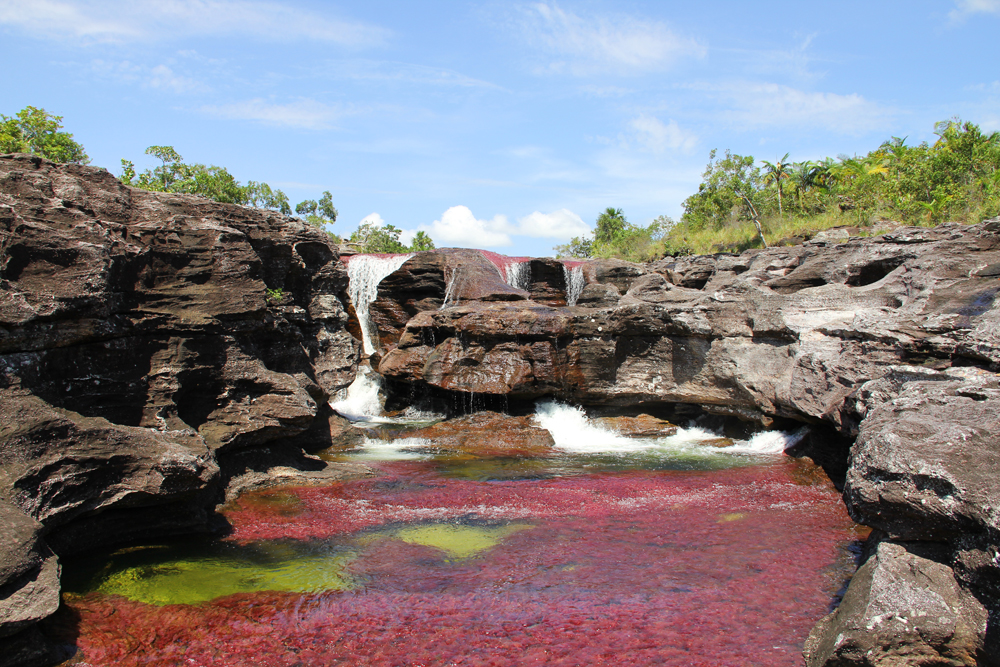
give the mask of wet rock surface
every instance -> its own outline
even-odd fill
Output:
[[[270,212],[213,202],[199,197],[144,192],[126,187],[105,170],[71,165],[57,165],[28,155],[0,156],[0,415],[0,507],[4,524],[0,588],[0,665],[52,661],[32,624],[58,606],[58,565],[55,557],[109,544],[211,529],[214,506],[224,498],[225,475],[219,462],[235,452],[267,449],[271,443],[298,437],[299,445],[325,447],[337,431],[322,408],[331,395],[354,380],[359,344],[344,328],[348,318],[340,299],[348,277],[327,237],[299,221]]]
[[[811,456],[831,470],[842,464],[847,507],[855,519],[878,530],[879,539],[836,613],[816,627],[806,651],[811,664],[998,664],[1000,618],[998,409],[1000,361],[1000,218],[969,227],[900,228],[876,238],[821,238],[799,245],[701,257],[668,258],[647,266],[598,259],[576,266],[461,249],[416,254],[383,281],[369,310],[379,338],[373,359],[382,374],[411,396],[459,397],[452,404],[473,406],[486,395],[495,404],[551,397],[602,409],[680,405],[765,426],[803,422],[817,427]],[[229,494],[283,480],[307,485],[371,472],[363,466],[331,466],[304,453],[333,445],[348,446],[361,433],[330,412],[328,399],[353,381],[361,354],[356,310],[346,297],[347,270],[325,235],[293,218],[192,197],[131,190],[102,169],[49,163],[29,156],[0,156],[0,447],[0,519],[5,527],[0,567],[0,666],[53,660],[34,625],[58,598],[58,556],[105,544],[212,529],[214,507]],[[539,452],[551,446],[551,436],[524,418],[482,412],[426,428],[419,436],[460,449],[493,436],[496,452]],[[631,435],[665,434],[670,424],[634,421],[606,424]],[[570,308],[573,270],[584,279],[576,304]],[[857,437],[845,464],[843,442]]]

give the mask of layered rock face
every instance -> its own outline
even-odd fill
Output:
[[[1000,662],[1000,541],[997,537],[1000,467],[998,382],[1000,366],[1000,219],[969,227],[951,224],[932,229],[904,229],[873,239],[854,238],[837,245],[822,241],[746,253],[664,260],[646,267],[615,261],[592,261],[582,267],[586,283],[574,308],[554,307],[533,300],[472,300],[445,307],[416,308],[378,367],[383,376],[429,391],[495,395],[527,399],[548,396],[594,406],[685,404],[767,425],[789,419],[815,425],[814,455],[837,458],[836,443],[856,440],[845,462],[845,501],[853,518],[876,529],[869,556],[838,611],[818,626],[806,648],[809,665],[974,665]],[[391,303],[394,293],[388,288],[378,299]]]
[[[348,277],[324,234],[292,218],[188,196],[144,192],[126,187],[105,170],[52,163],[29,156],[0,156],[0,523],[0,656],[0,664],[25,664],[44,653],[43,645],[30,637],[32,623],[52,612],[58,604],[58,556],[138,538],[207,530],[229,477],[268,467],[268,457],[280,448],[284,459],[303,455],[296,443],[322,447],[338,430],[326,402],[332,393],[352,382],[359,354],[358,342],[344,328],[348,318],[339,298]]]
[[[622,422],[619,407],[697,409],[767,425],[804,421],[814,428],[809,454],[839,466],[848,509],[856,520],[876,529],[864,562],[838,610],[818,625],[805,648],[809,665],[997,665],[1000,588],[998,417],[1000,410],[1000,219],[976,225],[900,230],[882,237],[661,261],[646,267],[610,259],[572,265],[461,250],[418,253],[382,281],[367,311],[378,334],[370,361],[404,396],[417,397],[494,397],[493,406],[547,396],[604,409],[622,429],[663,431],[663,423]],[[304,454],[340,438],[345,425],[330,413],[328,398],[353,380],[361,354],[356,304],[346,303],[347,269],[323,234],[292,218],[192,197],[132,191],[103,170],[49,163],[29,156],[0,157],[0,652],[0,666],[52,660],[34,625],[58,606],[58,558],[93,546],[212,528],[214,505],[241,489],[306,478],[323,484],[344,473]],[[481,412],[428,428],[427,435],[446,447],[477,433],[494,433],[496,449],[527,452],[545,444],[548,436],[518,417]]]

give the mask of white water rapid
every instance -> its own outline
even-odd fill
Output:
[[[361,331],[364,353],[371,355],[376,351],[372,339],[374,333],[369,314],[369,306],[377,297],[379,283],[386,277],[401,267],[413,254],[397,255],[356,255],[349,258],[347,265],[349,280],[348,293],[358,318]]]
[[[368,422],[378,418],[383,409],[383,399],[381,395],[382,384],[381,377],[367,366],[361,365],[353,382],[348,388],[340,393],[338,399],[330,402],[331,408],[344,417],[352,421]]]
[[[571,268],[564,264],[563,265],[566,287],[566,297],[567,305],[571,307],[575,306],[585,286],[585,281],[582,265],[578,265]]]
[[[735,441],[730,447],[701,446],[702,442],[718,439],[721,435],[700,427],[678,428],[674,435],[656,438],[625,437],[615,432],[598,426],[589,420],[582,409],[552,401],[544,401],[537,404],[534,420],[539,426],[548,430],[554,439],[556,448],[572,453],[609,455],[622,454],[686,454],[708,456],[723,454],[779,454],[801,441],[808,432],[808,426],[791,433],[768,431],[756,434],[746,441]]]

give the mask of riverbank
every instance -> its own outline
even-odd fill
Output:
[[[499,258],[472,251],[419,252],[390,273],[367,306],[375,330],[369,361],[388,381],[390,412],[425,399],[454,416],[488,407],[514,413],[543,396],[614,413],[656,408],[678,416],[713,415],[757,428],[810,425],[801,447],[844,486],[846,505],[853,518],[879,531],[838,612],[818,627],[806,650],[810,664],[864,664],[906,655],[970,664],[995,662],[998,583],[997,434],[1000,311],[994,303],[1000,279],[1000,220],[966,227],[904,228],[875,238],[827,239],[782,248],[665,260],[646,266],[611,260],[567,264],[547,259]],[[129,189],[104,170],[9,155],[0,159],[0,232],[3,290],[0,306],[0,452],[0,506],[11,540],[0,557],[0,639],[8,665],[43,664],[53,658],[36,624],[59,608],[59,562],[91,548],[214,530],[228,489],[311,477],[316,484],[372,473],[362,463],[329,463],[309,454],[358,435],[328,404],[354,381],[363,355],[357,305],[348,296],[349,271],[326,236],[294,218],[190,197]]]

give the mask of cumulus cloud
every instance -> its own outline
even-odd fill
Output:
[[[550,238],[564,240],[590,232],[590,228],[578,215],[567,209],[560,209],[550,213],[534,212],[512,223],[505,215],[499,214],[490,219],[478,219],[468,207],[460,205],[447,209],[440,219],[428,225],[419,225],[418,230],[426,232],[438,246],[472,247],[476,248],[508,246],[513,245],[512,236],[525,236],[535,238]],[[406,231],[401,238],[411,238],[416,231]]]
[[[634,140],[641,148],[657,154],[661,154],[670,151],[679,151],[688,153],[694,149],[697,144],[698,138],[694,133],[682,129],[674,120],[664,123],[654,116],[641,114],[630,122],[629,126],[633,133]]]
[[[582,220],[580,216],[564,208],[547,214],[536,211],[525,217],[519,219],[516,229],[513,233],[520,235],[539,238],[547,238],[566,239],[588,233],[590,229],[589,225]]]
[[[327,105],[312,99],[304,98],[284,104],[278,103],[259,98],[223,105],[205,105],[200,110],[207,114],[228,119],[256,121],[271,125],[311,129],[322,129],[330,127],[334,120],[348,113],[338,106]]]
[[[533,45],[553,53],[557,59],[549,63],[543,70],[554,72],[567,71],[576,75],[585,75],[598,72],[639,73],[664,69],[683,57],[704,57],[706,49],[693,39],[677,35],[663,23],[630,16],[583,16],[564,10],[554,3],[540,2],[524,7],[518,30]]]
[[[421,225],[417,228],[428,233],[438,246],[479,247],[510,246],[512,242],[507,231],[510,226],[505,215],[497,215],[489,220],[477,219],[468,207],[460,205],[451,207],[444,212],[440,220],[436,220],[429,225]]]
[[[332,18],[323,13],[312,12],[269,1],[211,0],[117,0],[0,0],[0,22],[42,38],[59,39],[68,38],[94,42],[124,42],[196,35],[244,35],[279,41],[307,39],[334,43],[350,47],[367,47],[385,42],[389,35],[389,30],[363,23]]]

